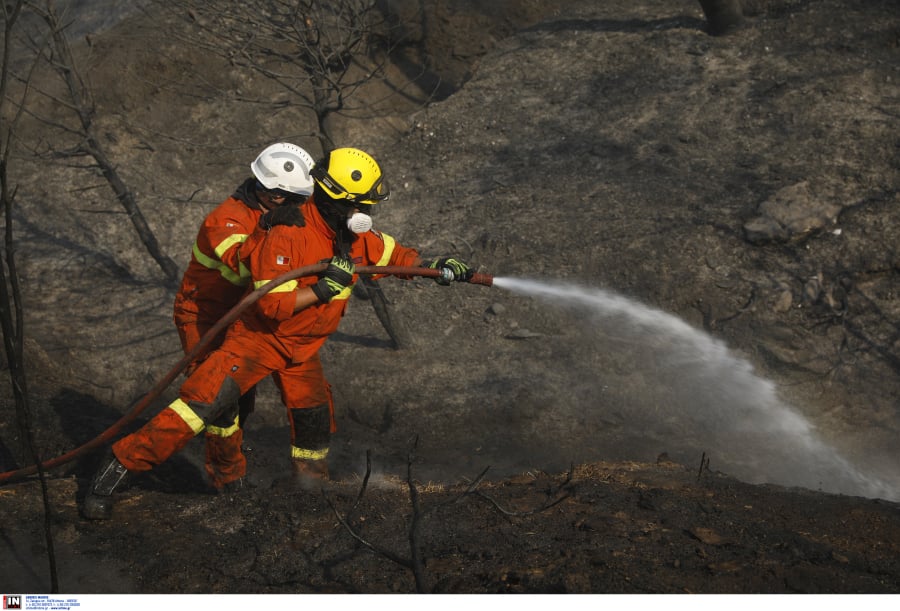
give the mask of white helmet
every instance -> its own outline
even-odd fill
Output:
[[[312,157],[302,148],[293,144],[281,142],[271,145],[262,151],[250,167],[254,175],[265,188],[271,190],[277,189],[305,196],[309,195],[313,192],[314,182],[310,175],[311,170],[315,163]]]

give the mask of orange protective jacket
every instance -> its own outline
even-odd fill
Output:
[[[244,242],[257,226],[260,217],[264,211],[253,194],[251,178],[239,187],[235,193],[223,202],[206,217],[198,233],[190,262],[184,274],[181,286],[175,300],[174,317],[186,351],[190,350],[203,334],[244,297],[250,282],[249,270],[241,264],[238,252]],[[186,340],[185,333],[193,334],[184,327],[197,327],[193,332],[197,336]]]
[[[326,304],[313,305],[294,314],[295,289],[312,286],[319,278],[314,275],[290,281],[277,287],[259,299],[245,314],[242,320],[248,331],[270,335],[296,363],[306,362],[316,353],[330,334],[336,331],[345,312],[351,292],[349,287]],[[305,219],[305,227],[282,225],[271,228],[263,240],[251,240],[250,252],[241,252],[242,261],[249,269],[256,289],[295,268],[329,261],[335,254],[336,233],[327,224],[318,211],[314,202],[310,199],[299,207]],[[356,266],[369,265],[411,266],[418,258],[418,251],[400,245],[389,235],[373,230],[356,236],[349,249],[349,255]],[[358,280],[358,274],[353,275],[353,284]]]

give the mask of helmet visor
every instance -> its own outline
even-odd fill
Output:
[[[332,196],[336,199],[345,199],[354,203],[372,205],[388,199],[390,195],[390,191],[388,185],[383,176],[379,177],[368,191],[364,193],[354,193],[347,190],[332,177],[328,173],[321,165],[316,165],[311,172],[311,176],[317,180],[326,188],[330,191]]]

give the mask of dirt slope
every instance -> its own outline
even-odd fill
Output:
[[[48,485],[63,592],[891,592],[900,590],[898,449],[900,396],[898,148],[900,14],[891,0],[782,2],[728,37],[709,37],[696,2],[634,2],[504,3],[505,14],[465,2],[434,17],[442,37],[429,48],[434,57],[455,58],[448,79],[462,88],[424,110],[411,104],[364,124],[341,125],[347,143],[372,150],[387,169],[395,194],[377,219],[378,227],[427,253],[457,253],[499,278],[493,288],[384,280],[405,345],[395,352],[366,302],[358,300],[323,354],[339,407],[332,482],[322,491],[298,490],[285,483],[287,434],[276,392],[266,384],[246,437],[251,469],[241,493],[215,497],[204,486],[200,443],[130,487],[110,524],[86,523],[76,513],[95,455],[56,471]],[[73,169],[23,174],[19,225],[38,440],[52,457],[103,431],[181,356],[170,318],[171,298],[111,201]],[[265,115],[234,102],[234,91],[263,85],[185,50],[153,19],[133,21],[94,40],[85,57],[98,90],[104,134],[170,254],[184,265],[199,219],[240,181],[254,152],[304,119],[291,108]],[[40,487],[31,481],[0,487],[1,534],[12,552],[0,560],[0,590],[48,591]],[[12,408],[5,402],[0,430],[6,466],[21,461]],[[184,96],[200,75],[209,99]],[[418,482],[415,509],[406,480]],[[372,477],[362,491],[368,451]]]

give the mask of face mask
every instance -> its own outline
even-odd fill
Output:
[[[347,227],[353,232],[357,234],[361,234],[371,230],[373,223],[372,217],[364,213],[356,212],[347,219]]]

